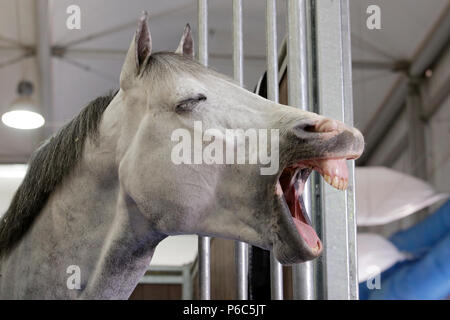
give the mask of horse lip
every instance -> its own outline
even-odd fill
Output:
[[[317,247],[313,247],[309,246],[303,236],[298,230],[295,224],[294,219],[290,210],[283,192],[281,194],[277,191],[274,196],[279,200],[281,215],[285,218],[279,222],[278,229],[288,233],[288,237],[292,240],[287,242],[277,239],[284,245],[291,247],[291,248],[295,246],[295,251],[302,255],[303,262],[317,257],[321,254],[323,246],[320,240],[320,245]],[[308,224],[311,226],[311,222],[305,209],[302,193],[301,195],[300,193],[299,200],[303,216]],[[305,169],[296,172],[295,174],[303,178],[305,182],[312,170],[306,168],[307,173],[305,178]],[[277,177],[277,185],[280,185],[279,180],[281,173],[288,167],[285,167]]]
[[[283,195],[282,197],[278,197],[281,207],[281,214],[285,217],[286,221],[281,227],[279,224],[278,228],[289,233],[290,237],[294,237],[293,241],[289,241],[287,242],[280,239],[276,239],[283,245],[289,247],[295,247],[296,257],[295,256],[296,261],[293,263],[298,263],[303,262],[317,258],[321,254],[323,246],[322,245],[318,248],[313,248],[309,246],[298,231],[295,225],[294,220],[291,214],[285,199]],[[299,259],[299,254],[301,256]]]

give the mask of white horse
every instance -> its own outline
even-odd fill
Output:
[[[234,82],[194,61],[193,42],[188,25],[176,53],[152,53],[146,15],[144,14],[129,48],[120,76],[120,89],[117,93],[96,99],[34,153],[27,173],[0,225],[0,299],[27,298],[49,299],[62,298],[127,299],[147,269],[156,246],[168,235],[193,234],[222,237],[243,241],[272,251],[281,263],[294,263],[313,259],[322,252],[322,244],[307,220],[301,196],[304,184],[312,169],[320,172],[329,183],[340,189],[346,188],[348,176],[345,159],[355,159],[361,155],[364,144],[361,132],[340,122],[264,99],[238,86]],[[262,164],[226,164],[212,163],[176,164],[171,159],[174,143],[171,139],[175,130],[183,128],[194,135],[195,122],[201,122],[203,130],[212,129],[222,132],[228,129],[271,129],[279,131],[279,168],[274,175],[261,175]],[[72,277],[79,274],[79,285]]]

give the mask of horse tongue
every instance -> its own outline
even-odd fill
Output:
[[[315,165],[320,168],[320,172],[323,177],[327,183],[340,190],[346,190],[348,183],[348,170],[347,165],[345,159],[325,159],[323,160],[316,160]]]

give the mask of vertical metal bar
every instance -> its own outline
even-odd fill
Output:
[[[52,100],[53,92],[51,52],[51,42],[50,9],[48,0],[44,0],[39,2],[36,8],[36,15],[35,20],[36,24],[37,36],[36,54],[37,68],[39,80],[39,97],[41,109],[47,124],[52,123],[53,117],[53,98]],[[46,125],[41,132],[44,138],[46,138],[53,134],[54,127],[50,125]]]
[[[198,0],[197,5],[198,3],[198,58],[199,62],[208,67],[208,0]]]
[[[182,275],[183,279],[182,286],[182,299],[185,300],[192,300],[192,282],[191,269],[192,265],[190,264],[186,264],[182,266]]]
[[[319,112],[323,115],[343,121],[349,125],[353,124],[350,33],[349,8],[349,0],[340,0],[338,1],[315,1],[315,38],[317,77],[317,89]],[[348,190],[344,193],[322,183],[321,196],[324,251],[323,260],[325,275],[325,299],[358,299],[356,240],[356,230],[354,184],[354,161],[349,161],[349,183]]]
[[[288,54],[288,104],[305,110],[309,110],[310,102],[308,81],[309,77],[308,60],[307,15],[307,0],[288,0],[287,5],[287,20],[288,40],[287,44]],[[298,299],[307,300],[314,299],[313,270],[312,262],[307,262],[293,265],[293,298]],[[303,198],[307,212],[311,215],[312,192],[310,183],[308,180],[303,193]]]
[[[279,98],[278,77],[277,37],[276,18],[276,0],[266,0],[266,53],[267,61],[266,59],[267,67],[267,98],[278,103]],[[271,284],[271,298],[274,300],[283,300],[283,276],[282,265],[277,261],[272,251],[270,255],[271,263],[270,261]]]
[[[242,87],[243,83],[243,48],[242,17],[242,0],[233,0],[233,18],[232,22],[233,26],[233,70],[234,78]]]
[[[423,108],[418,81],[410,77],[408,84],[408,94],[406,98],[406,108],[409,128],[408,133],[408,147],[409,165],[411,170],[410,172],[420,179],[427,180],[427,171],[423,168],[427,168],[425,134],[425,122],[421,119]]]
[[[233,70],[234,78],[242,87],[243,83],[243,44],[242,21],[242,0],[233,0],[233,5],[232,9],[233,13],[232,21],[233,27]],[[248,299],[248,244],[236,241],[235,246],[236,273],[237,279],[237,299],[242,300]]]
[[[355,161],[348,161],[349,175],[349,188],[347,192],[346,205],[347,205],[348,245],[349,269],[348,276],[348,297],[351,301],[359,299],[359,285],[357,267],[358,263],[357,258],[357,233],[356,210],[355,185]],[[349,0],[343,0],[341,4],[341,17],[342,47],[342,64],[343,84],[342,82],[344,101],[344,122],[349,125],[353,126],[353,105],[352,72],[351,39],[350,13]]]
[[[208,300],[211,298],[210,293],[210,237],[199,237],[198,245],[199,267],[199,283],[200,299],[204,300]],[[198,56],[199,62],[206,66],[208,65],[208,0],[198,0],[197,4],[198,6]]]

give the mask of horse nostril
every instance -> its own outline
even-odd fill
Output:
[[[338,129],[338,125],[337,121],[327,118],[325,118],[316,123],[314,130],[314,132],[330,132],[335,131]]]
[[[304,127],[303,130],[307,132],[315,132],[317,131],[314,125],[308,125]]]

